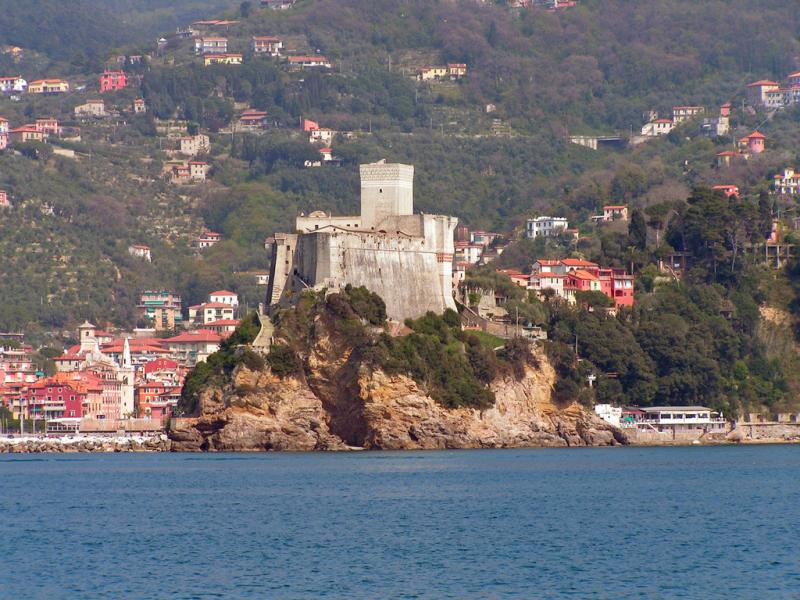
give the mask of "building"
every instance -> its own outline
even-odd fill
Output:
[[[309,134],[309,143],[314,144],[323,144],[328,146],[332,144],[336,132],[333,130],[325,128],[318,128],[310,130]]]
[[[712,186],[712,190],[720,191],[728,198],[735,198],[739,196],[739,189],[737,185],[729,184],[719,184]]]
[[[90,100],[83,104],[79,105],[74,108],[74,113],[76,117],[81,118],[91,117],[98,118],[106,116],[104,101],[100,98],[95,100]]]
[[[700,106],[677,106],[672,108],[672,117],[673,125],[676,126],[685,121],[696,118],[705,114],[705,108]]]
[[[7,194],[8,193],[4,190],[0,190],[0,209],[8,208],[10,205]]]
[[[47,138],[47,134],[40,130],[33,124],[27,124],[9,131],[8,140],[10,143],[43,142]]]
[[[189,172],[190,178],[194,181],[206,181],[207,175],[209,168],[208,162],[200,161],[190,161],[188,164],[189,168]]]
[[[204,66],[215,65],[213,64],[232,65],[241,65],[243,61],[243,55],[240,53],[216,53],[214,54],[204,55],[203,58]]]
[[[221,338],[226,338],[233,333],[240,322],[238,319],[222,319],[220,320],[214,321],[204,324],[203,328],[216,333],[220,335]]]
[[[729,150],[727,151],[723,151],[716,154],[716,164],[718,168],[726,167],[730,166],[733,159],[741,155],[737,152]]]
[[[67,418],[76,419],[77,424],[84,414],[84,405],[86,401],[86,393],[77,386],[66,382],[57,381],[53,378],[47,378],[32,384],[28,388],[23,401],[26,411],[26,419],[46,420]]]
[[[328,69],[332,68],[332,65],[325,56],[290,56],[288,59],[289,66],[296,69],[315,68],[323,68]]]
[[[218,350],[222,339],[220,335],[214,332],[202,329],[189,331],[168,339],[165,342],[168,346],[173,359],[189,367],[194,367],[198,362],[203,362],[212,354]]]
[[[553,237],[562,234],[568,227],[568,219],[559,217],[540,216],[532,219],[527,219],[526,232],[526,237],[532,239],[540,237]]]
[[[779,89],[780,85],[776,82],[768,80],[760,80],[755,82],[751,83],[746,86],[746,95],[750,105],[759,106],[765,105],[767,93]]]
[[[58,120],[53,117],[43,117],[41,118],[37,118],[34,125],[37,129],[48,136],[50,135],[59,136],[61,132]]]
[[[24,93],[28,87],[27,81],[18,75],[17,76],[5,77],[0,77],[0,94],[7,95]]]
[[[148,290],[141,294],[139,305],[136,307],[140,309],[141,314],[151,322],[156,331],[171,330],[181,323],[183,319],[182,314],[181,297],[168,291],[152,291]]]
[[[422,315],[429,311],[441,313],[448,308],[455,309],[452,284],[452,266],[454,254],[453,236],[457,221],[455,217],[413,213],[413,166],[380,162],[360,166],[361,194],[361,215],[336,217],[320,212],[296,218],[296,229],[299,233],[277,233],[272,248],[272,262],[266,303],[272,308],[289,304],[306,288],[335,291],[348,285],[363,286],[384,298],[389,318],[401,321]]]
[[[774,175],[774,180],[773,187],[778,193],[786,195],[796,195],[800,189],[800,173],[796,172],[794,168],[790,167],[785,167],[782,173]]]
[[[201,249],[209,248],[219,243],[222,239],[222,235],[216,232],[206,231],[194,241],[194,247]]]
[[[195,54],[204,56],[210,54],[227,54],[227,38],[215,36],[207,36],[205,37],[200,37],[195,40]]]
[[[641,135],[649,137],[655,137],[668,134],[675,127],[671,119],[655,119],[645,124],[641,130]]]
[[[600,291],[612,300],[615,308],[632,307],[634,303],[634,276],[622,269],[601,267],[596,263],[582,259],[567,258],[559,260],[541,259],[534,262],[528,288],[541,296],[546,289],[551,289],[553,295],[571,302],[575,302],[575,293],[581,291]]]
[[[253,36],[251,39],[253,53],[257,55],[266,55],[276,57],[280,55],[283,48],[283,43],[279,38],[270,36]]]
[[[198,134],[193,136],[184,136],[179,139],[180,149],[180,153],[185,155],[194,157],[201,153],[206,153],[210,151],[210,145],[209,136],[202,134]]]
[[[267,112],[253,109],[249,109],[242,112],[239,118],[239,125],[242,130],[252,131],[262,129],[266,126],[267,116]]]
[[[464,241],[454,242],[454,261],[457,263],[461,263],[469,265],[474,265],[479,263],[485,249],[483,245]]]
[[[4,118],[0,116],[0,150],[6,149],[8,142],[9,132],[9,128],[8,121]]]
[[[65,93],[69,92],[69,83],[60,79],[46,79],[33,81],[28,84],[27,93],[32,94],[36,94],[51,95]]]
[[[739,140],[740,147],[747,150],[751,154],[758,154],[764,152],[766,136],[757,131],[754,132],[744,137]]]
[[[227,290],[219,290],[209,294],[209,302],[214,303],[222,303],[236,308],[239,304],[238,294]]]
[[[448,63],[447,68],[447,72],[448,76],[452,79],[459,79],[466,76],[467,72],[467,65],[463,63]]]
[[[607,205],[603,207],[603,211],[602,222],[608,222],[616,220],[628,221],[628,208],[624,205]]]
[[[226,320],[234,320],[235,307],[229,304],[220,302],[209,302],[203,304],[190,306],[188,310],[189,314],[189,324],[193,326],[201,326],[215,321]]]
[[[621,426],[622,412],[622,408],[613,406],[609,404],[597,404],[594,408],[597,415],[605,421],[613,426],[618,428]]]
[[[128,79],[126,73],[123,71],[105,71],[99,75],[99,84],[100,92],[102,93],[119,90],[127,87],[128,83]]]
[[[659,432],[672,434],[705,433],[724,432],[726,428],[726,422],[722,414],[701,406],[659,406],[653,407],[641,408],[632,413],[624,414],[622,424],[623,428],[627,427],[634,428],[644,432]]]
[[[134,244],[128,247],[128,253],[133,256],[147,261],[148,262],[152,262],[151,251],[150,246]]]
[[[449,74],[446,66],[432,66],[430,67],[424,67],[417,70],[416,76],[419,81],[438,81],[447,78]]]
[[[133,103],[133,110],[134,114],[142,114],[146,113],[146,104],[143,98],[136,98]]]

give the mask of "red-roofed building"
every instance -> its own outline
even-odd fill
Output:
[[[253,109],[249,109],[242,112],[239,118],[239,125],[241,129],[251,131],[265,128],[267,121],[267,112]]]
[[[219,243],[222,239],[222,235],[215,232],[207,231],[197,238],[194,243],[195,247],[202,249],[211,247]]]
[[[99,84],[100,92],[103,93],[111,91],[116,91],[127,87],[128,83],[127,74],[123,71],[104,71],[99,77]]]
[[[201,329],[187,332],[166,340],[174,359],[190,367],[206,360],[208,356],[218,350],[222,337],[218,334],[211,331]]]
[[[33,124],[27,124],[20,127],[10,130],[8,137],[10,143],[42,142],[46,139],[47,135]]]
[[[732,160],[740,155],[738,152],[730,150],[726,151],[723,151],[716,154],[716,163],[718,168],[730,166]]]
[[[218,290],[209,294],[209,302],[214,303],[220,303],[227,304],[235,308],[239,305],[238,295],[235,293],[228,290]]]
[[[279,38],[270,36],[252,36],[252,45],[253,53],[257,55],[267,55],[275,57],[279,56],[283,47],[283,43]]]
[[[624,205],[607,205],[603,207],[603,212],[602,221],[607,222],[616,220],[627,221],[628,219],[628,208]]]
[[[236,319],[221,319],[204,324],[203,328],[218,334],[224,339],[234,332],[241,320]]]
[[[749,135],[739,139],[740,147],[745,148],[749,151],[750,154],[758,154],[764,152],[766,136],[758,131],[755,131]]]
[[[716,191],[721,191],[728,198],[734,197],[734,198],[739,196],[739,190],[738,186],[730,184],[712,185],[712,189]]]
[[[225,319],[230,320],[234,319],[235,308],[231,304],[220,302],[211,302],[189,307],[189,324],[196,326],[201,326],[211,322]]]
[[[498,269],[497,272],[504,274],[509,277],[514,284],[520,287],[528,289],[529,281],[530,276],[523,273],[517,270],[513,269]]]
[[[747,85],[746,90],[746,95],[749,102],[753,105],[764,105],[766,102],[768,92],[777,90],[781,87],[778,83],[770,80],[760,80]]]

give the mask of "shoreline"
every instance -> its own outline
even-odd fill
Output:
[[[296,450],[230,451],[221,452],[213,451],[189,451],[173,449],[171,441],[166,433],[148,436],[74,436],[59,438],[43,438],[30,436],[18,438],[0,437],[0,454],[54,454],[77,453],[156,453],[169,452],[186,454],[247,453],[265,453],[281,452],[285,453],[314,452],[373,452],[435,451],[443,449],[421,449],[417,448],[399,449],[369,449],[357,447],[349,447],[339,450]],[[611,446],[563,446],[541,445],[517,446],[502,448],[446,448],[446,450],[476,450],[485,449],[495,450],[528,448],[533,449],[556,449],[613,447],[618,448],[740,446],[749,445],[792,445],[800,443],[800,438],[787,439],[783,438],[759,438],[755,439],[700,441],[692,441],[636,442]]]

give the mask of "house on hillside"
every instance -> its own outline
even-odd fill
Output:
[[[216,232],[206,231],[199,237],[194,241],[194,246],[199,249],[203,249],[212,247],[218,243],[222,240],[222,235]]]
[[[677,106],[672,108],[672,117],[673,125],[676,126],[685,121],[696,118],[705,114],[705,108],[700,106]]]
[[[731,165],[732,160],[740,155],[738,152],[729,150],[727,151],[722,151],[716,154],[716,164],[718,168],[727,167]]]
[[[33,124],[27,124],[20,127],[10,130],[8,136],[10,143],[41,142],[45,141],[47,134],[40,130]]]
[[[182,322],[181,296],[168,291],[159,291],[147,290],[141,293],[139,304],[137,306],[140,310],[143,316],[150,320],[157,331],[170,330]]]
[[[241,112],[239,119],[239,128],[246,131],[254,131],[265,128],[267,121],[267,112],[253,109],[249,109]]]
[[[756,106],[761,106],[766,105],[767,93],[773,91],[777,90],[781,87],[778,83],[770,80],[761,80],[751,83],[746,86],[746,96],[750,104]]]
[[[212,36],[207,36],[203,37],[200,37],[195,40],[195,55],[202,56],[210,54],[226,54],[228,41],[226,37]]]
[[[712,190],[721,192],[728,198],[738,198],[739,194],[739,189],[737,185],[729,184],[719,184],[712,186]]]
[[[179,139],[180,149],[180,153],[189,156],[194,157],[201,153],[206,153],[210,151],[210,146],[209,137],[204,134],[198,134],[193,136],[184,136]]]
[[[35,126],[38,130],[43,132],[47,136],[52,135],[59,136],[61,132],[61,128],[57,119],[53,117],[42,117],[36,119]]]
[[[603,214],[601,215],[592,216],[591,219],[596,222],[611,222],[617,220],[628,221],[628,209],[626,205],[607,205],[603,207]]]
[[[466,76],[467,72],[467,65],[463,63],[447,63],[447,75],[452,79],[459,79]]]
[[[208,162],[200,161],[190,161],[188,164],[190,172],[190,178],[194,181],[206,181],[207,175],[209,168]]]
[[[526,229],[526,238],[533,239],[540,237],[553,237],[562,234],[568,227],[568,221],[566,218],[558,217],[542,216],[527,220]]]
[[[100,92],[103,93],[111,91],[116,91],[127,87],[128,83],[127,74],[123,71],[104,71],[99,77],[99,84]]]
[[[740,138],[739,145],[741,149],[750,153],[751,154],[758,154],[764,152],[765,146],[766,136],[758,131],[754,131],[754,132],[744,137]]]
[[[77,105],[74,109],[74,113],[77,118],[100,118],[106,116],[104,101],[101,99],[93,99],[95,100],[90,100],[83,104]]]
[[[785,195],[796,195],[800,189],[800,172],[796,172],[794,168],[790,167],[785,167],[783,173],[775,174],[774,179],[773,188],[779,193]]]
[[[289,66],[294,69],[318,68],[331,69],[332,65],[325,56],[291,56],[287,58]]]
[[[209,302],[189,307],[189,323],[195,327],[204,325],[211,322],[222,320],[232,320],[234,317],[235,307],[229,304],[218,302]]]
[[[243,60],[242,54],[238,53],[226,53],[224,54],[215,54],[205,55],[203,58],[204,66],[219,64],[222,65],[241,65]]]
[[[209,303],[220,303],[229,305],[235,308],[238,307],[239,303],[238,295],[234,292],[227,290],[220,290],[209,293]]]
[[[449,73],[447,66],[431,66],[419,68],[416,73],[417,80],[422,81],[438,81],[447,78]]]
[[[24,93],[28,87],[27,81],[18,75],[16,76],[4,77],[0,77],[0,93],[4,95]]]
[[[133,106],[132,104],[134,114],[142,114],[146,113],[146,104],[143,98],[138,98],[133,101]]]
[[[8,193],[4,190],[0,190],[0,209],[4,209],[9,207],[10,205],[7,194]]]
[[[641,130],[641,135],[649,137],[655,137],[668,134],[674,127],[672,120],[668,119],[654,119],[643,126]]]
[[[128,247],[128,253],[133,256],[147,261],[148,262],[152,261],[150,246],[135,244]]]
[[[253,53],[257,55],[266,55],[274,57],[279,56],[284,47],[282,42],[279,38],[270,36],[253,36],[251,40]]]
[[[69,92],[70,87],[68,82],[61,79],[47,79],[43,80],[38,80],[30,82],[27,89],[27,93],[31,94],[52,95],[65,93]]]

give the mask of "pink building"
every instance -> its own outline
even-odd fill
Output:
[[[99,77],[99,83],[100,91],[103,92],[115,91],[127,87],[128,83],[127,76],[124,71],[104,71]]]
[[[758,154],[764,152],[765,148],[765,143],[766,137],[758,131],[754,131],[753,133],[740,139],[740,145],[746,146],[751,154]]]

